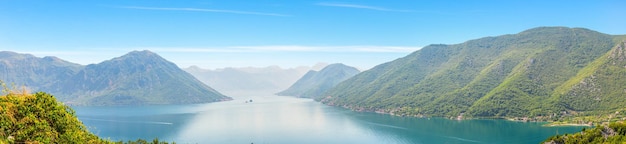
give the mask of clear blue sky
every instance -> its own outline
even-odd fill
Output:
[[[182,67],[197,65],[203,68],[211,68],[278,65],[282,67],[293,67],[301,65],[312,65],[318,62],[339,62],[365,69],[400,57],[429,44],[454,44],[482,37],[516,33],[533,27],[550,26],[582,27],[610,34],[626,34],[626,1],[616,0],[579,1],[575,0],[479,0],[465,1],[433,0],[429,1],[409,0],[377,0],[307,1],[285,0],[250,0],[246,1],[218,0],[70,0],[59,1],[47,0],[0,0],[0,49],[44,56],[50,55],[81,64],[96,63],[119,56],[133,50],[151,50]]]

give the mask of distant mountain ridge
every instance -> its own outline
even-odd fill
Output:
[[[0,78],[9,83],[22,84],[36,91],[44,91],[54,94],[59,100],[72,105],[134,105],[157,104],[178,104],[201,103],[221,101],[230,99],[197,80],[191,75],[182,70],[172,63],[152,52],[147,51],[134,51],[122,56],[96,64],[84,66],[67,62],[54,57],[39,58],[26,54],[19,54],[11,52],[0,52],[1,60],[0,69],[6,72]]]
[[[289,96],[304,97],[308,98],[321,97],[324,92],[333,87],[339,83],[361,72],[358,69],[339,63],[336,64],[332,64],[325,67],[319,71],[311,70],[287,89],[276,94],[278,95]]]
[[[313,67],[308,67],[302,66],[294,68],[290,68],[284,69],[277,66],[261,67],[226,68],[211,70],[200,68],[196,66],[183,69],[193,75],[199,80],[221,92],[231,96],[240,96],[263,95],[272,95],[277,92],[286,89],[296,81],[309,70]],[[322,63],[318,63],[312,68],[326,66],[328,64]]]
[[[326,104],[341,106],[356,110],[381,112],[402,115],[455,116],[462,115],[474,117],[539,117],[564,112],[607,112],[626,107],[626,65],[622,56],[625,36],[621,35],[609,35],[582,28],[550,27],[538,27],[515,34],[481,38],[454,45],[430,45],[407,56],[376,66],[353,77],[339,84],[326,93],[327,97],[316,99]]]

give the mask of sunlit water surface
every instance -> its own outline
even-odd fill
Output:
[[[124,106],[88,107],[74,107],[80,120],[87,126],[89,130],[100,136],[114,140],[134,140],[138,138],[151,140],[156,137],[162,140],[173,141],[180,143],[204,143],[275,144],[310,143],[314,144],[325,143],[395,143],[408,144],[431,143],[537,143],[556,133],[571,133],[581,130],[583,127],[541,127],[542,123],[530,123],[514,122],[503,120],[466,120],[460,121],[437,118],[422,118],[400,117],[371,113],[355,112],[341,108],[324,105],[309,99],[274,96],[256,96],[254,97],[239,97],[232,101],[204,104],[181,105]],[[245,103],[245,100],[252,100],[252,103]]]

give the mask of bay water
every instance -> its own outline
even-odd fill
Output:
[[[442,118],[426,118],[402,117],[363,112],[356,112],[338,107],[327,106],[309,99],[278,96],[251,96],[249,97],[239,97],[232,101],[202,104],[178,105],[120,106],[74,106],[77,116],[87,127],[90,131],[101,137],[108,138],[115,141],[121,140],[126,141],[140,138],[150,141],[154,138],[178,143],[255,144],[288,144],[297,143],[301,144],[338,143],[370,143],[374,144],[387,143],[394,144],[447,143],[539,143],[553,134],[573,133],[579,131],[584,127],[543,127],[544,123],[528,122],[516,122],[504,120],[483,119],[471,120],[453,120]]]

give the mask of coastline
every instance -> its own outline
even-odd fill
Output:
[[[542,126],[549,127],[555,127],[570,126],[578,126],[593,127],[593,124],[588,124],[572,123],[547,123],[549,124],[545,124]]]
[[[575,123],[571,122],[555,121],[553,119],[546,117],[536,117],[532,118],[528,117],[471,117],[464,116],[464,112],[457,116],[432,116],[421,114],[405,114],[401,112],[403,108],[389,109],[375,109],[355,106],[347,105],[337,105],[334,103],[323,99],[321,100],[315,100],[321,103],[330,106],[341,107],[352,111],[361,112],[367,112],[388,115],[402,117],[410,117],[425,118],[438,117],[452,120],[456,120],[460,121],[464,120],[481,119],[501,119],[511,121],[520,122],[524,122],[546,123],[541,126],[546,127],[594,127],[600,124],[592,121],[584,120],[589,123],[581,123],[579,122]],[[562,120],[566,120],[561,116],[559,119]],[[583,118],[581,117],[569,117],[572,118]]]

